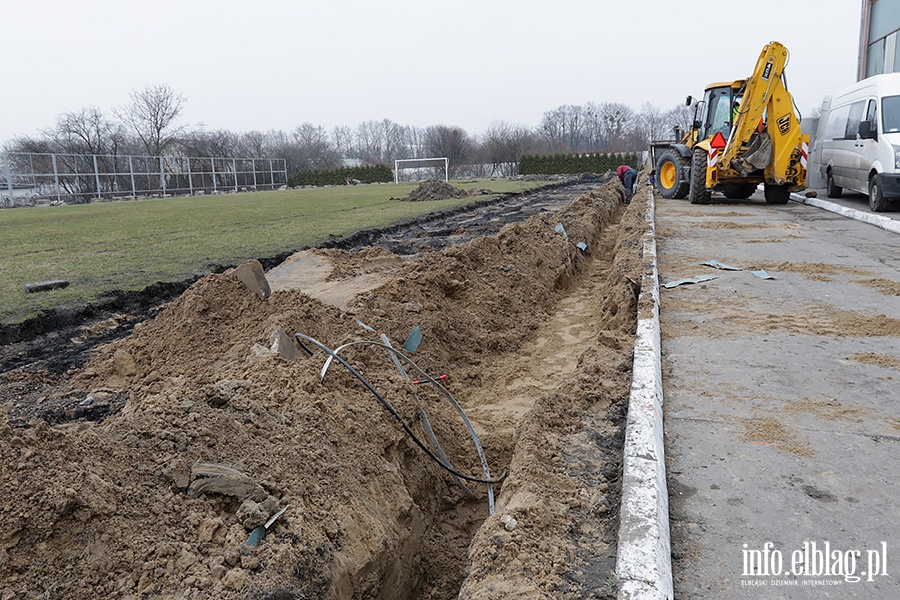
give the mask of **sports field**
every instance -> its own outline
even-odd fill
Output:
[[[362,229],[385,226],[394,222],[492,197],[480,195],[467,198],[405,203],[391,198],[405,198],[418,184],[408,183],[291,190],[7,210],[0,211],[0,323],[15,323],[45,310],[86,303],[111,290],[137,290],[159,281],[176,281],[208,272],[213,265],[235,265],[247,259],[268,257],[320,243],[332,236],[342,236]],[[451,182],[460,188],[486,188],[499,194],[534,188],[547,182],[500,180]],[[67,288],[26,294],[26,283],[59,279],[71,282]]]

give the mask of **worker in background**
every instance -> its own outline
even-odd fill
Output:
[[[630,204],[632,197],[637,176],[637,172],[633,168],[626,165],[621,165],[616,170],[617,174],[625,189],[626,197],[625,205]]]

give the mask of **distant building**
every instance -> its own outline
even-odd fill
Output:
[[[857,80],[884,73],[900,72],[900,16],[900,3],[896,0],[862,0],[862,12],[858,69]]]
[[[20,205],[25,205],[33,202],[33,198],[35,194],[35,186],[28,184],[9,184],[4,181],[0,183],[0,207],[12,207]]]

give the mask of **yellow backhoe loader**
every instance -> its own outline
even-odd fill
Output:
[[[783,204],[788,201],[790,193],[806,189],[809,136],[800,132],[800,118],[786,85],[784,70],[789,54],[783,44],[772,41],[763,48],[750,78],[706,86],[703,100],[696,101],[689,96],[686,105],[695,107],[692,128],[686,133],[676,130],[676,141],[652,142],[651,147],[656,188],[664,198],[688,198],[694,204],[710,203],[712,191],[721,191],[727,198],[746,199],[763,183],[766,201],[771,204]]]

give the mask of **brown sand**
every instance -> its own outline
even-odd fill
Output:
[[[643,205],[639,197],[620,219],[621,186],[609,184],[572,202],[565,210],[504,228],[500,233],[401,264],[375,250],[371,256],[332,256],[331,280],[362,275],[372,257],[394,263],[382,283],[355,296],[344,289],[345,311],[288,286],[262,302],[228,272],[201,279],[157,317],[136,327],[133,336],[102,348],[87,366],[49,387],[46,397],[75,396],[93,403],[121,399],[125,408],[102,421],[51,426],[41,421],[13,428],[0,412],[0,478],[3,524],[0,528],[0,598],[450,598],[458,593],[473,598],[614,596],[616,591],[584,574],[606,578],[613,557],[623,402],[628,392],[635,309],[634,290],[627,279],[639,279]],[[416,447],[365,387],[334,364],[322,384],[317,378],[325,353],[288,360],[270,351],[274,330],[305,333],[333,347],[352,340],[378,337],[357,325],[357,318],[400,344],[415,324],[426,334],[414,358],[432,374],[448,373],[447,387],[472,415],[494,474],[510,471],[498,493],[497,513],[488,521],[484,486],[473,484],[474,501]],[[454,411],[431,390],[400,380],[383,350],[350,347],[345,355],[422,435],[412,391],[419,392],[445,451],[459,471],[479,476],[481,466]],[[285,505],[289,507],[257,548],[241,548],[252,530]],[[562,221],[572,239],[567,242],[552,228]],[[520,524],[510,531],[500,522],[506,514]],[[578,251],[572,240],[587,242],[590,252]]]

